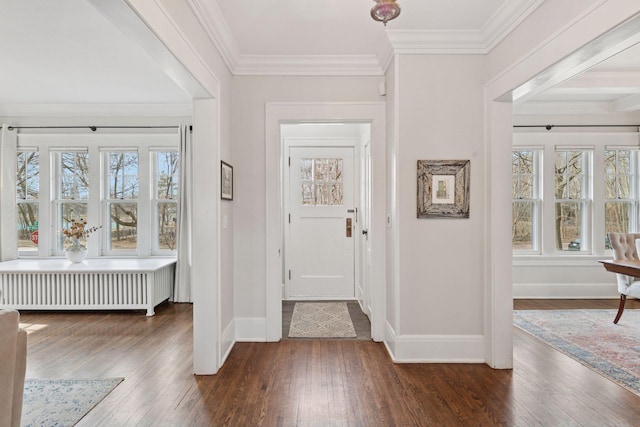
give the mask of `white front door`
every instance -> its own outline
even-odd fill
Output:
[[[287,252],[285,297],[289,299],[351,299],[355,297],[354,284],[354,242],[356,238],[354,167],[354,147],[289,147],[290,157],[288,195],[289,207]]]

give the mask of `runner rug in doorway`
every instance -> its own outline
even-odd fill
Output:
[[[329,303],[319,302],[296,302],[294,308],[288,336],[291,338],[345,338],[357,336],[345,302],[333,302]]]

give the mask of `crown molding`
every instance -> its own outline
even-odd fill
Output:
[[[516,27],[544,2],[544,0],[511,0],[506,2],[497,10],[484,27],[479,30],[387,30],[387,35],[396,54],[487,54],[499,43]]]
[[[382,75],[384,72],[376,55],[243,55],[234,68],[234,75]]]
[[[188,0],[189,5],[203,26],[209,37],[218,49],[232,75],[383,75],[395,54],[486,54],[541,4],[545,0],[508,0],[498,9],[483,28],[479,30],[385,30],[389,41],[388,46],[383,46],[376,55],[246,55],[241,53],[234,39],[228,24],[223,15],[217,1]]]
[[[510,0],[504,2],[502,6],[498,9],[481,30],[486,48],[488,53],[542,4],[545,0]]]
[[[97,116],[104,117],[190,117],[192,114],[192,104],[130,104],[125,104],[0,104],[0,116],[13,117],[93,117]]]
[[[212,41],[220,53],[231,73],[235,74],[236,65],[240,62],[241,54],[227,22],[222,13],[217,1],[188,0],[189,5],[198,19],[201,23],[211,41]]]

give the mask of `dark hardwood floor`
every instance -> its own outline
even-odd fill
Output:
[[[192,307],[185,304],[164,304],[158,308],[156,316],[148,318],[142,312],[86,313],[52,313],[22,312],[22,322],[29,325],[27,378],[90,378],[125,377],[124,381],[80,422],[81,426],[440,426],[640,426],[640,398],[514,327],[514,370],[494,370],[483,364],[393,364],[382,344],[364,340],[284,340],[279,343],[237,343],[225,364],[216,376],[192,376]],[[516,308],[551,307],[556,303],[516,301]],[[561,308],[581,307],[585,304],[562,301]],[[615,305],[616,301],[586,303],[590,306]]]

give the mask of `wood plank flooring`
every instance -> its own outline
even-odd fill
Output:
[[[124,381],[80,422],[80,426],[434,426],[640,426],[640,397],[611,382],[525,333],[514,328],[514,370],[494,370],[483,364],[393,364],[382,344],[361,340],[284,340],[279,343],[237,343],[223,367],[216,376],[192,376],[192,307],[185,304],[163,304],[150,319],[140,312],[68,313],[22,312],[22,322],[29,325],[27,378],[88,378],[125,377]],[[516,302],[515,306],[550,306],[554,303],[538,302]]]

